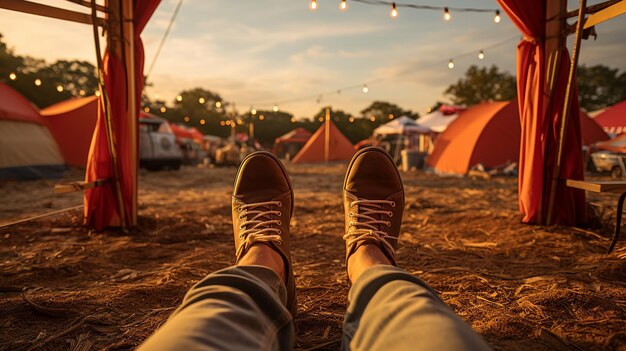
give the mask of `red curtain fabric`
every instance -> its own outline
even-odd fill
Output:
[[[547,68],[544,45],[546,21],[546,0],[496,0],[524,36],[517,49],[517,84],[521,129],[519,173],[519,208],[525,223],[546,224],[553,169],[556,160],[558,137],[569,67],[569,57],[565,48],[562,55],[552,103],[544,93]],[[573,88],[569,116],[570,122],[566,131],[566,141],[560,179],[583,179],[583,174],[580,123],[577,90]],[[558,186],[555,200],[554,217],[557,223],[568,224],[576,224],[586,221],[584,192],[568,189],[560,182]]]
[[[105,87],[110,100],[112,124],[118,162],[118,167],[120,186],[123,201],[126,226],[131,226],[133,215],[137,211],[133,198],[137,191],[136,169],[138,165],[138,156],[130,151],[134,149],[132,143],[138,140],[131,137],[132,130],[127,119],[129,109],[135,109],[138,114],[143,83],[144,50],[140,35],[161,0],[135,0],[133,9],[135,68],[135,76],[129,79],[135,79],[136,89],[136,106],[128,106],[127,95],[127,72],[124,60],[106,49],[103,60]],[[102,186],[87,190],[85,194],[85,224],[97,230],[110,226],[117,226],[121,225],[114,184],[110,183]],[[100,105],[98,115],[98,119],[90,148],[85,181],[90,182],[101,179],[113,178],[114,174],[106,133],[106,122],[102,105]]]

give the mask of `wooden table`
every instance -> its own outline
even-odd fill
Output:
[[[623,205],[626,198],[626,182],[622,181],[586,181],[566,179],[566,186],[587,191],[598,193],[611,193],[620,194],[617,205],[616,222],[615,231],[610,245],[608,251],[610,254],[614,248],[619,237],[621,225]]]

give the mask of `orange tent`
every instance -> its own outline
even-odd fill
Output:
[[[300,151],[293,159],[292,163],[312,163],[328,161],[335,161],[350,160],[354,152],[353,145],[330,120],[327,120],[310,138]]]
[[[98,97],[93,96],[82,98],[74,98],[55,104],[40,111],[41,116],[45,119],[53,136],[56,141],[65,160],[66,164],[77,167],[85,168],[87,163],[87,159],[92,138],[97,118],[98,104]]]
[[[617,134],[626,133],[626,100],[609,107],[595,117],[595,121],[607,132]]]
[[[504,164],[508,161],[513,162],[518,162],[520,153],[520,122],[517,101],[484,103],[472,107],[462,112],[438,138],[433,151],[426,163],[438,172],[446,174],[466,174],[472,166],[479,164],[489,168]],[[595,122],[581,112],[581,126],[583,143],[587,145],[604,140],[608,140],[607,136]]]

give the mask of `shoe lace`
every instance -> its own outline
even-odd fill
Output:
[[[277,210],[270,210],[271,206],[283,207],[281,201],[268,201],[257,203],[245,204],[238,206],[239,215],[239,219],[244,221],[240,223],[240,228],[239,238],[244,241],[239,247],[236,253],[237,258],[255,243],[260,242],[276,242],[281,245],[281,230],[274,225],[281,225],[281,220],[273,218],[276,216],[281,216],[281,211]]]
[[[389,218],[393,216],[393,212],[382,209],[385,204],[395,208],[396,202],[387,200],[374,200],[360,199],[351,202],[349,206],[351,219],[349,223],[347,232],[343,237],[349,246],[366,239],[373,239],[381,244],[394,256],[395,250],[387,240],[390,236],[386,231],[379,229],[385,226],[388,228],[392,226],[390,220],[383,220],[383,218]],[[352,210],[356,207],[356,211]]]

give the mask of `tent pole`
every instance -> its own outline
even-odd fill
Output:
[[[129,142],[132,165],[130,171],[133,184],[130,185],[133,189],[132,193],[130,215],[130,225],[134,227],[137,223],[138,181],[138,125],[136,89],[135,52],[134,17],[133,12],[134,1],[123,1],[122,15],[123,23],[122,33],[124,38],[123,42],[125,55],[125,62],[128,74],[127,75],[127,120],[129,128]]]
[[[547,224],[552,224],[554,221],[554,205],[557,188],[560,178],[561,165],[562,165],[565,140],[567,136],[566,131],[568,126],[569,108],[572,92],[572,84],[576,71],[580,50],[583,28],[585,20],[586,0],[580,0],[580,5],[576,33],[570,65],[563,106],[563,110],[559,133],[557,157],[554,169],[552,183],[550,190]]]
[[[101,103],[103,107],[105,122],[105,127],[114,176],[114,181],[113,186],[117,202],[121,228],[125,229],[126,225],[125,220],[125,211],[122,197],[115,138],[113,134],[113,130],[110,101],[104,83],[104,75],[102,58],[98,34],[98,28],[94,23],[93,28],[97,60],[99,84],[99,90],[101,94]],[[108,21],[109,25],[109,30],[107,38],[110,51],[115,49],[115,29],[120,20],[119,13],[119,8],[116,6],[111,6],[111,2],[115,2],[117,0],[107,0],[106,6],[110,9]],[[96,17],[96,13],[95,0],[92,0],[92,18]]]
[[[325,124],[325,162],[329,162],[330,136],[330,107],[326,107]]]

